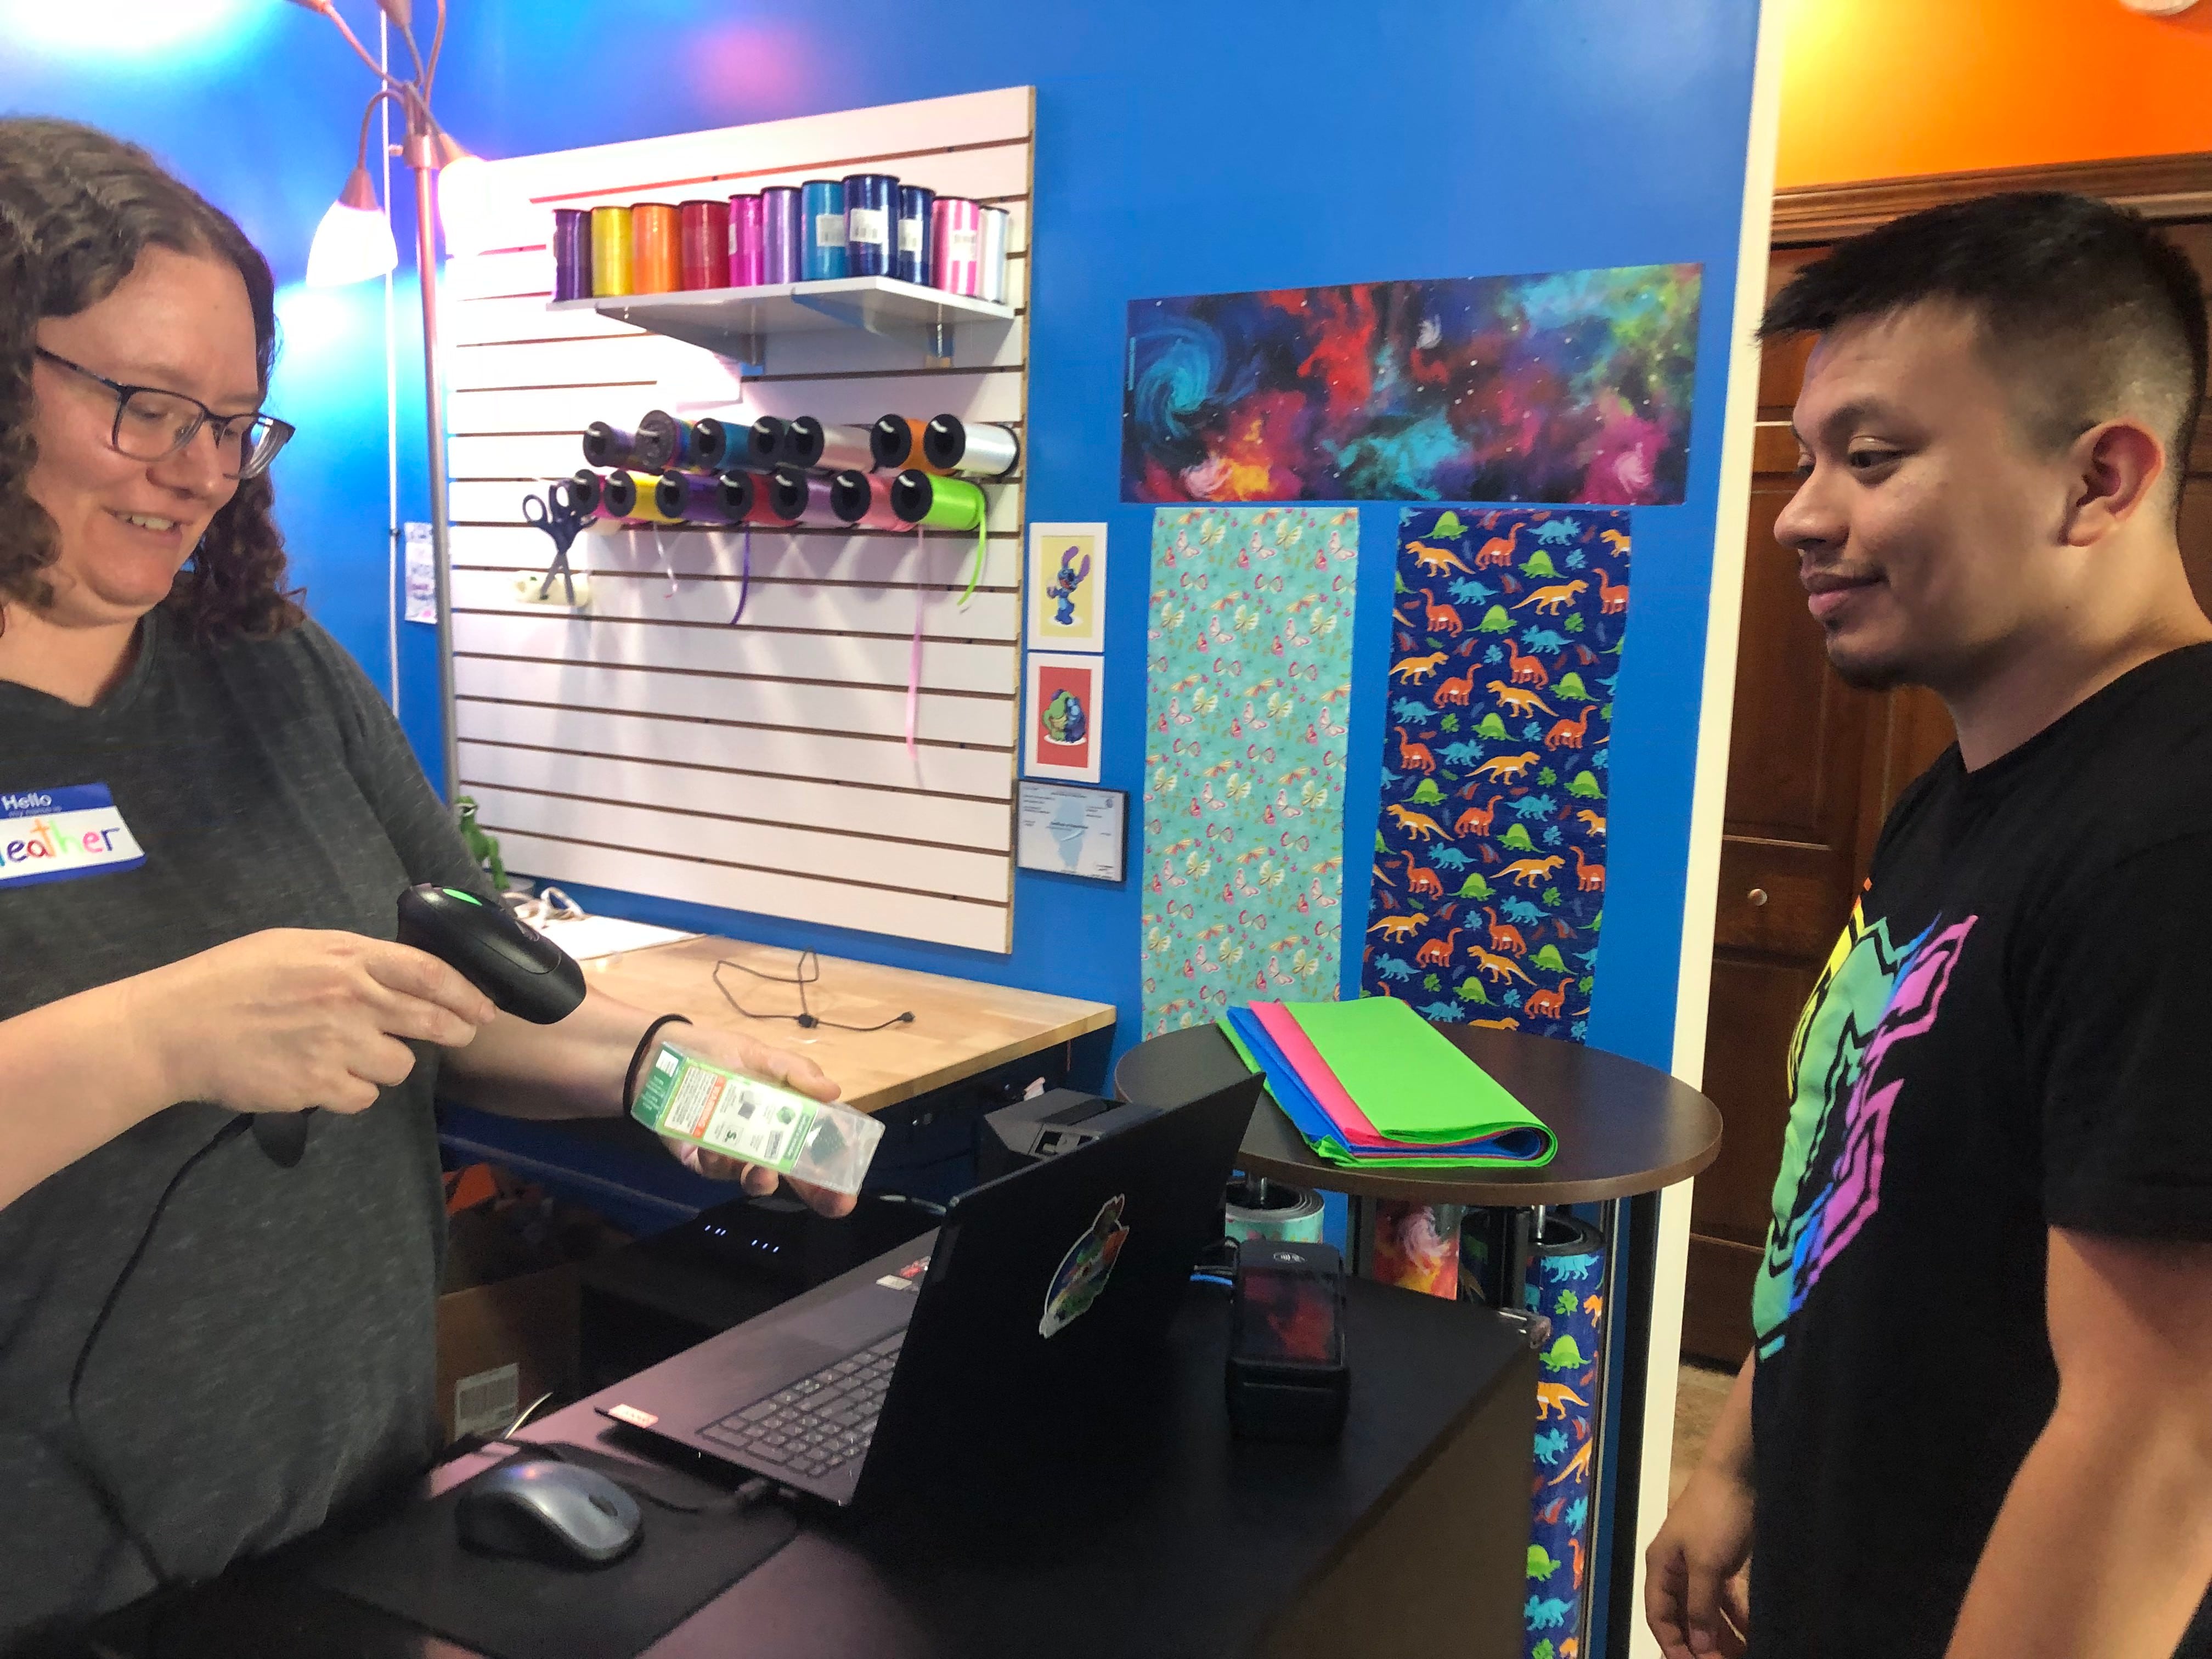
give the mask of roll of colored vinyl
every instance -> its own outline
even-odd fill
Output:
[[[723,288],[728,285],[729,205],[726,200],[690,200],[679,204],[679,266],[682,288],[687,291]]]
[[[769,489],[770,510],[775,519],[787,524],[803,524],[831,526],[840,524],[831,507],[830,483],[827,478],[782,465],[772,476]]]
[[[658,473],[686,465],[691,458],[692,434],[690,424],[662,410],[651,410],[640,421],[635,447],[635,465],[641,471]]]
[[[846,244],[848,274],[857,276],[885,275],[890,273],[893,224],[899,185],[896,178],[878,173],[849,175],[842,182],[846,216]]]
[[[848,275],[844,195],[842,183],[834,180],[809,180],[803,185],[805,252],[803,281],[837,280]]]
[[[750,424],[726,422],[711,416],[692,422],[690,466],[697,470],[720,471],[740,468],[758,471],[765,469],[750,462],[749,455]]]
[[[647,472],[624,471],[610,475],[610,495],[613,495],[612,480],[618,478],[625,480],[629,500],[623,516],[630,520],[649,523],[679,523],[684,521],[680,514],[664,511],[660,504],[659,490],[659,478]]]
[[[796,186],[769,186],[761,192],[763,223],[763,283],[774,285],[801,281],[805,273],[804,258],[806,239],[803,225],[805,212],[801,191]]]
[[[627,470],[618,469],[608,473],[603,481],[600,501],[596,510],[602,518],[617,520],[628,520],[635,516],[639,494],[635,476]]]
[[[725,446],[725,466],[742,466],[753,471],[769,471],[781,465],[782,438],[787,422],[773,416],[758,417],[744,432],[742,457],[732,453],[732,447]]]
[[[891,273],[896,279],[925,285],[931,282],[930,234],[932,209],[936,198],[934,192],[923,187],[901,185],[898,192]]]
[[[764,224],[762,198],[757,194],[743,194],[732,197],[728,203],[728,284],[734,287],[761,286],[768,281],[765,272]]]
[[[573,501],[578,513],[587,517],[597,514],[604,497],[604,482],[597,472],[580,469],[568,480]]]
[[[922,436],[926,423],[897,415],[885,415],[869,428],[872,464],[877,469],[895,471],[922,465]]]
[[[632,294],[632,232],[629,210],[625,207],[596,207],[591,211],[592,294],[598,296],[617,296]]]
[[[662,474],[655,487],[655,502],[665,517],[705,524],[741,524],[752,514],[757,491],[752,475],[742,472],[720,473],[672,471]]]
[[[582,435],[582,452],[586,464],[598,468],[627,468],[636,463],[638,437],[633,433],[615,428],[605,422],[593,422],[586,428]]]
[[[630,210],[633,250],[630,292],[639,294],[677,292],[681,287],[679,215],[674,204],[647,202],[633,204]]]
[[[842,426],[827,426],[811,416],[800,416],[790,422],[785,429],[779,459],[804,469],[835,471],[848,469],[867,471],[876,466],[868,428]]]
[[[933,210],[932,284],[947,292],[975,296],[980,289],[981,205],[970,199],[939,197]]]
[[[555,209],[552,247],[555,261],[553,301],[559,301],[592,296],[592,274],[591,214],[587,210]]]
[[[896,476],[890,492],[890,505],[902,522],[951,531],[974,531],[981,528],[987,503],[980,487],[965,480],[933,476],[916,469],[910,469]]]
[[[1006,259],[1011,216],[1006,210],[988,206],[981,209],[978,297],[996,303],[1004,303],[1006,291]]]
[[[843,523],[858,527],[889,530],[911,529],[911,522],[900,518],[890,501],[890,478],[885,475],[847,469],[830,475],[830,503],[833,514]]]
[[[994,423],[968,424],[949,413],[933,418],[925,428],[922,441],[923,455],[931,471],[970,477],[999,478],[1011,472],[1020,459],[1020,441],[1010,428]]]

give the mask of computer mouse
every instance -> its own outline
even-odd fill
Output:
[[[612,1480],[593,1470],[549,1459],[507,1462],[468,1483],[457,1504],[457,1524],[463,1543],[489,1553],[532,1558],[560,1565],[590,1566],[607,1565],[635,1548],[642,1536],[641,1514],[635,1500]]]
[[[586,986],[581,968],[556,945],[518,920],[507,908],[461,890],[427,884],[406,889],[398,900],[398,942],[441,957],[457,969],[503,1011],[538,1024],[551,1024],[572,1012],[585,1000]]]

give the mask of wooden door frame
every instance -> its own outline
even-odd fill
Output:
[[[1909,212],[2002,191],[2052,190],[2097,197],[2134,209],[2154,221],[2212,218],[2212,151],[1960,172],[1781,189],[1775,195],[1771,247],[1777,249],[1827,242],[1864,232]]]

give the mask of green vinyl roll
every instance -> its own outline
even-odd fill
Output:
[[[963,608],[969,603],[980,580],[986,548],[987,500],[980,486],[963,479],[933,476],[915,468],[900,473],[892,486],[891,501],[901,520],[927,528],[975,532],[975,550],[966,586],[958,604]]]

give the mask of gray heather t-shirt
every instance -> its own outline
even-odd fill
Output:
[[[233,1136],[182,1180],[94,1350],[78,1398],[83,1442],[71,1431],[66,1401],[70,1366],[166,1184],[234,1116],[207,1103],[172,1105],[0,1209],[0,1650],[144,1593],[150,1579],[82,1475],[84,1441],[126,1516],[173,1577],[199,1577],[316,1526],[331,1513],[425,1466],[437,1444],[432,1400],[434,1314],[445,1228],[432,1109],[435,1060],[425,1054],[411,1079],[356,1116],[316,1113],[301,1164],[278,1169],[248,1135]],[[387,711],[353,660],[313,623],[272,641],[199,647],[160,611],[143,623],[127,680],[92,709],[0,681],[0,1019],[270,927],[335,929],[390,939],[402,887],[431,880],[488,891]],[[144,857],[135,864],[99,809],[41,833],[37,797],[82,811],[104,787]],[[94,1050],[82,1056],[88,1085],[102,1064]],[[28,1103],[33,1111],[70,1111],[58,1097]]]

